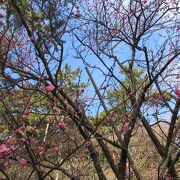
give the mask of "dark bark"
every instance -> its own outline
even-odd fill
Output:
[[[168,152],[168,149],[172,141],[173,135],[173,133],[175,126],[178,115],[178,114],[180,107],[180,99],[177,99],[177,101],[174,109],[173,112],[170,123],[170,125],[168,133],[167,141],[166,145],[166,149]]]
[[[115,174],[118,180],[119,179],[120,180],[120,178],[118,174],[118,170],[111,155],[107,146],[103,141],[102,138],[100,140],[96,135],[96,138],[99,144],[100,145],[103,152],[110,166]]]
[[[146,130],[148,134],[155,146],[158,152],[162,158],[165,158],[167,153],[165,152],[167,151],[165,147],[161,145],[158,139],[154,133],[151,127],[145,118],[146,117],[140,117],[144,127],[145,127]],[[169,173],[171,177],[175,177],[176,179],[177,175],[176,171],[173,164],[173,167],[172,165],[172,161],[171,158],[169,162],[168,163],[168,167],[166,168],[171,167],[169,171]]]
[[[95,150],[94,149],[92,144],[91,143],[89,147],[88,145],[88,150],[91,158],[93,162],[95,168],[98,176],[99,178],[99,180],[106,180],[106,178],[100,165],[99,159]],[[87,136],[89,135],[85,133],[81,126],[78,127],[79,131],[83,137],[85,141],[86,140],[87,140],[89,136]]]
[[[141,117],[140,115],[141,121],[146,130],[148,134],[155,146],[158,152],[161,156],[162,157],[166,156],[165,155],[165,149],[161,144],[156,136],[153,131],[147,120],[146,120],[144,116]]]
[[[120,158],[119,167],[119,169],[118,170],[120,179],[124,180],[126,176],[126,166],[127,158],[128,148],[131,136],[132,131],[134,128],[136,122],[137,116],[138,111],[139,113],[140,104],[134,111],[133,116],[132,114],[132,118],[129,124],[130,128],[131,126],[131,131],[127,132],[124,136],[123,144],[121,145],[125,148],[123,149],[122,150]]]

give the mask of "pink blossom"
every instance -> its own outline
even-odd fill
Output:
[[[67,105],[66,109],[67,107],[67,112],[72,113],[73,113],[73,109],[70,105]]]
[[[14,144],[13,140],[11,139],[9,139],[6,143],[7,146],[10,146]]]
[[[105,90],[107,89],[107,86],[103,86],[102,89]]]
[[[13,163],[13,160],[9,159],[11,160],[6,160],[3,165],[5,166],[3,167],[7,167]]]
[[[111,122],[112,120],[112,118],[108,116],[106,118],[105,116],[105,120],[108,122]]]
[[[19,142],[20,141],[22,143],[26,142],[25,141],[25,138],[20,138]]]
[[[27,164],[27,160],[23,158],[20,158],[18,161],[20,165],[26,165]]]
[[[37,146],[37,150],[36,150],[38,155],[40,155],[40,156],[44,154],[45,151],[44,148],[39,146],[38,148]]]
[[[171,180],[173,179],[169,176],[165,178],[167,179],[165,180]]]
[[[68,125],[71,121],[71,118],[66,118],[66,122]]]
[[[157,101],[162,101],[163,100],[163,96],[159,94],[159,95],[156,96]]]
[[[10,148],[9,148],[4,144],[0,144],[0,157],[6,156],[11,154],[11,152],[12,152]]]
[[[63,131],[67,130],[66,129],[66,127],[65,123],[61,122],[58,124],[58,128]]]
[[[27,119],[30,114],[30,111],[29,110],[25,110],[22,116],[23,119]]]
[[[135,10],[131,9],[130,8],[130,13],[133,14],[135,13]]]
[[[90,140],[89,140],[84,143],[84,144],[87,149],[91,144],[92,144]]]
[[[18,90],[13,89],[12,91],[11,89],[11,93],[12,95],[16,95],[17,91]]]
[[[164,175],[166,176],[166,180],[172,180],[172,177],[168,174]]]
[[[74,18],[77,19],[81,18],[80,17],[80,14],[78,13],[76,14],[74,14]]]
[[[54,146],[53,150],[56,152],[58,152],[63,148],[60,146]]]
[[[55,88],[53,85],[49,85],[45,87],[45,90],[48,92],[52,92]]]
[[[9,166],[9,162],[7,161],[6,160],[3,164],[5,168]]]
[[[21,135],[24,133],[22,129],[18,128],[20,129],[17,129],[17,133]]]
[[[26,140],[28,140],[28,142],[35,143],[35,138],[30,137]]]
[[[129,123],[125,123],[123,127],[123,132],[126,133],[130,131],[131,131],[131,127],[129,127]]]
[[[180,96],[180,89],[176,89],[175,92],[175,93],[179,98]]]
[[[0,13],[0,18],[4,18],[6,16],[4,14]]]
[[[25,110],[24,113],[24,115],[28,115],[26,116],[30,115],[30,111],[29,110]]]
[[[68,104],[67,100],[64,100],[65,105],[69,105]]]
[[[80,115],[81,114],[83,113],[83,109],[81,107],[79,110]]]

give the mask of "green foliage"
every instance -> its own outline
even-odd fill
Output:
[[[41,20],[44,19],[44,14],[43,12],[39,12],[31,7],[31,2],[27,0],[18,0],[17,3],[18,8],[20,9],[22,14],[26,19],[32,23],[33,21],[36,22],[41,19]],[[7,15],[6,17],[6,21],[9,27],[10,27],[10,24],[14,24],[14,26],[16,29],[20,29],[22,26],[21,21],[16,9],[15,8],[11,1],[8,1],[8,5],[6,11]]]
[[[78,68],[74,70],[73,70],[71,66],[72,65],[66,64],[65,65],[61,72],[59,73],[58,80],[61,85],[65,85],[66,87],[67,92],[71,93],[76,92],[82,94],[81,91],[82,89],[87,88],[89,84],[88,83],[80,82],[79,79],[81,75],[81,70],[82,69]]]
[[[134,94],[135,97],[139,94],[141,89],[138,88],[145,82],[144,71],[143,69],[139,69],[134,67],[130,70],[128,66],[125,66],[125,71],[121,69],[120,72],[120,73],[124,74],[125,78],[122,82],[129,91],[129,92],[127,91],[123,88],[121,88],[109,91],[108,93],[108,97],[110,106],[116,106],[121,105],[120,108],[116,109],[117,113],[122,115],[123,114],[127,111],[130,104],[130,93]],[[131,72],[131,73],[128,72],[132,71]],[[135,84],[135,88],[134,86]]]
[[[6,19],[7,24],[10,28],[10,24],[14,24],[14,28],[19,29],[21,26],[22,28],[22,26],[19,15],[17,13],[14,6],[11,1],[8,1],[8,3],[6,11],[7,14]],[[30,13],[29,6],[28,8],[29,4],[29,1],[27,0],[19,0],[18,2],[17,0],[17,5],[21,11],[23,15],[26,15],[28,17]]]

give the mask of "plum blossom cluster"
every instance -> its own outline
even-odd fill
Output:
[[[24,158],[19,158],[18,161],[20,165],[26,165],[27,164],[27,160]]]
[[[5,142],[6,143],[0,144],[0,166],[1,164],[4,168],[8,167],[13,164],[19,163],[21,165],[25,165],[27,164],[27,160],[26,159],[21,157],[17,155],[17,157],[12,159],[12,155],[16,155],[14,154],[20,151],[20,149],[16,147],[14,141],[11,139],[10,139]]]
[[[6,16],[2,13],[0,13],[0,18],[4,18]]]
[[[179,98],[180,96],[180,89],[176,89],[175,92],[175,93]]]
[[[37,146],[35,152],[36,150],[36,153],[40,156],[44,155],[45,151],[44,147],[42,146]]]
[[[87,148],[92,144],[90,140],[87,140],[84,144],[85,147]]]
[[[105,119],[107,122],[111,122],[112,120],[112,118],[108,116],[106,116]]]
[[[52,92],[55,88],[53,85],[49,85],[45,87],[45,91],[48,92]]]
[[[129,123],[126,122],[123,127],[123,129],[122,129],[124,134],[130,132],[131,130],[131,126],[130,128]]]
[[[40,89],[39,90],[44,92],[47,93],[45,92],[49,93],[55,90],[55,86],[53,85],[49,85],[45,86],[40,87]],[[61,91],[66,89],[66,87],[64,86],[58,86],[57,90]]]
[[[74,18],[77,19],[81,18],[80,17],[80,13],[76,13],[75,15],[74,13]]]
[[[13,152],[13,147],[9,146],[5,144],[0,144],[0,158],[8,156]]]
[[[60,122],[57,126],[59,130],[64,131],[65,131],[67,127],[66,128],[66,124],[64,122]]]

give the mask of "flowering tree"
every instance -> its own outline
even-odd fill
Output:
[[[74,136],[78,138],[79,144],[72,136],[74,131],[68,132],[67,125],[74,128],[75,124],[78,126],[79,121],[78,117],[82,117],[83,111],[81,107],[81,96],[86,85],[78,81],[81,73],[80,69],[74,70],[68,65],[62,65],[65,58],[66,49],[64,47],[64,36],[71,30],[67,26],[68,22],[77,18],[73,13],[77,9],[74,3],[69,2],[43,1],[28,1],[24,0],[20,1],[1,1],[1,28],[0,37],[1,49],[0,53],[1,67],[1,120],[0,169],[1,173],[8,179],[12,179],[14,174],[16,175],[14,178],[19,179],[23,174],[12,172],[22,165],[27,168],[24,179],[34,178],[44,179],[56,171],[60,171],[68,177],[73,178],[82,175],[79,171],[80,165],[75,170],[74,163],[74,159],[70,159],[71,156],[76,154],[76,161],[79,161],[83,156],[78,155],[79,149],[84,146],[87,140],[87,135],[81,127],[78,127],[82,132],[84,139],[83,141],[79,134],[74,132]],[[62,168],[65,162],[67,168]],[[71,123],[72,119],[74,119],[74,123]]]
[[[179,39],[178,28],[179,30],[178,17],[179,9],[177,1],[164,0],[144,1],[87,1],[30,0],[11,0],[0,2],[0,54],[1,88],[0,111],[1,115],[0,154],[0,171],[5,179],[12,179],[14,173],[18,179],[21,175],[14,172],[23,166],[27,170],[23,175],[25,179],[42,179],[58,177],[61,171],[61,178],[67,177],[73,179],[87,178],[96,179],[108,179],[106,165],[114,177],[121,180],[135,175],[137,179],[147,178],[145,171],[150,169],[140,170],[141,166],[138,162],[141,158],[137,140],[146,129],[144,139],[156,148],[152,151],[157,155],[156,166],[156,178],[178,178],[177,163],[179,155],[178,142],[178,131],[180,127],[178,112],[180,107],[180,93],[178,81]],[[65,63],[68,50],[66,45],[70,38],[72,42],[74,57],[83,61],[87,75],[92,85],[89,90],[95,89],[94,99],[92,93],[86,93],[87,83],[83,83],[82,78],[83,73],[81,69],[72,70],[71,66]],[[151,151],[147,147],[143,147],[144,157]],[[91,74],[90,68],[99,75],[98,79]],[[152,125],[157,125],[160,130],[159,134]],[[168,124],[164,129],[161,125],[162,122]],[[113,150],[119,155],[114,155]],[[101,82],[96,83],[100,78]],[[144,146],[149,146],[145,142]]]
[[[161,159],[157,171],[158,177],[177,177],[175,166],[179,155],[178,144],[178,130],[179,126],[178,117],[178,113],[180,104],[179,99],[179,85],[178,81],[179,75],[179,69],[178,64],[180,51],[179,50],[179,25],[177,22],[179,10],[178,1],[168,1],[164,0],[158,1],[140,1],[94,1],[89,1],[81,2],[80,7],[82,11],[81,21],[79,23],[80,32],[77,29],[73,32],[77,39],[74,43],[77,53],[77,57],[81,58],[86,65],[97,70],[100,70],[102,74],[102,86],[98,87],[94,86],[101,103],[107,115],[109,123],[118,140],[122,147],[119,151],[119,160],[116,177],[119,179],[125,179],[127,160],[128,160],[138,179],[139,175],[130,155],[130,145],[131,139],[138,127],[143,126],[154,144]],[[168,126],[166,134],[162,128],[160,134],[163,138],[163,142],[161,143],[158,136],[151,126],[152,123],[160,124],[163,120]],[[109,104],[100,94],[99,89],[103,89],[110,98]],[[122,124],[122,130],[118,128],[118,124]],[[121,132],[125,132],[122,138]],[[87,57],[87,52],[91,54]]]

